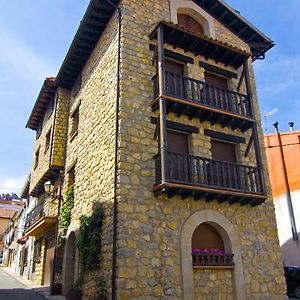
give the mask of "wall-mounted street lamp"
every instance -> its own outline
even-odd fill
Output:
[[[50,181],[46,181],[44,184],[44,189],[47,195],[51,195],[51,194],[53,190],[53,186],[51,182]]]

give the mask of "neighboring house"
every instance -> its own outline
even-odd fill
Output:
[[[300,173],[299,169],[300,161],[300,131],[277,133],[265,135],[265,143],[268,162],[269,172],[271,183],[277,223],[279,239],[284,263],[285,266],[300,266],[300,244],[299,240],[300,220],[300,204],[299,200],[300,194]]]
[[[85,273],[82,291],[86,299],[95,296],[95,276],[105,282],[110,299],[267,299],[286,299],[286,290],[269,181],[258,107],[252,61],[264,58],[266,52],[274,45],[272,41],[221,0],[198,1],[166,0],[142,1],[92,0],[89,5],[69,50],[56,78],[46,78],[26,126],[37,132],[29,195],[35,198],[36,206],[28,216],[25,228],[25,236],[35,236],[33,267],[34,280],[41,284],[51,284],[56,245],[58,208],[70,186],[74,186],[74,205],[64,251],[61,280],[64,294],[70,290],[78,277],[80,262],[75,240],[78,236],[80,216],[93,214],[93,204],[101,202],[105,208],[100,265],[97,270]],[[46,193],[44,186],[49,180],[55,188],[52,194]]]
[[[13,194],[4,194],[0,195],[0,264],[2,260],[3,250],[3,240],[5,233],[5,232],[9,226],[9,224],[16,212],[21,210],[23,205],[22,201],[19,198],[16,194],[12,193]]]

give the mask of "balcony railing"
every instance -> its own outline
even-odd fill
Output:
[[[240,116],[252,118],[251,109],[249,103],[249,98],[245,95],[237,92],[216,87],[208,84],[202,81],[197,80],[184,76],[166,71],[165,74],[165,96],[173,97],[187,100],[191,102],[209,107],[226,111]],[[153,76],[154,92],[154,97],[155,99],[159,96],[158,89],[158,76]]]
[[[241,164],[219,161],[211,159],[169,151],[167,151],[166,174],[168,182],[175,183],[219,189],[223,189],[246,193],[260,194],[264,194],[261,173],[258,168]],[[161,155],[159,154],[155,156],[156,172],[156,184],[161,184]]]
[[[193,266],[196,267],[201,267],[218,266],[233,267],[234,265],[233,258],[234,254],[192,254],[193,262]]]
[[[25,224],[25,230],[27,230],[29,228],[39,220],[43,217],[45,216],[44,209],[44,201],[43,201],[34,208],[27,216]]]

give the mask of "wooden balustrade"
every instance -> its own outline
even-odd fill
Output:
[[[257,167],[248,166],[246,165],[215,160],[197,156],[189,155],[168,151],[167,154],[167,177],[169,182],[185,184],[206,187],[211,187],[219,189],[227,189],[249,193],[264,194],[262,183],[261,172]],[[155,158],[156,162],[156,184],[159,184],[161,180],[160,175],[160,163],[161,165],[159,153]]]
[[[184,76],[166,71],[165,74],[165,96],[168,96],[187,100],[195,103],[222,110],[238,115],[251,118],[252,116],[248,97],[245,95],[237,92],[216,87],[205,83],[205,82],[197,80]],[[154,98],[158,98],[158,78],[156,74],[153,78]]]
[[[194,267],[200,266],[228,266],[233,267],[234,265],[233,258],[234,254],[192,254],[193,264]]]

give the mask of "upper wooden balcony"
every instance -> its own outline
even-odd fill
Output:
[[[45,202],[48,200],[44,200],[33,209],[27,216],[25,224],[25,235],[30,236],[37,236],[48,230],[48,229],[56,224],[57,220],[57,205]],[[49,206],[49,205],[53,206],[51,210]]]
[[[217,123],[221,124],[222,127],[229,126],[234,130],[238,128],[243,132],[251,128],[254,121],[251,110],[250,99],[247,95],[210,85],[202,81],[196,80],[189,77],[167,71],[165,71],[164,81],[165,87],[165,95],[162,96],[166,99],[167,107],[167,113],[172,112],[176,113],[178,117],[185,114],[189,119],[198,118],[201,122],[208,121],[213,125]],[[157,110],[159,102],[158,81],[158,77],[156,74],[153,78],[154,94],[154,100],[152,103],[152,107],[153,111]]]
[[[242,205],[249,204],[255,206],[263,203],[266,197],[262,180],[262,174],[260,169],[256,167],[241,164],[215,160],[207,158],[184,154],[171,151],[166,151],[166,164],[164,167],[166,171],[166,182],[162,182],[161,175],[161,154],[155,155],[156,177],[156,181],[154,187],[154,193],[157,195],[161,193],[166,193],[170,198],[178,194],[184,199],[191,196],[196,200],[201,198],[205,198],[207,202],[216,199],[219,203],[227,201],[231,204],[238,203]]]

